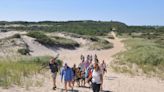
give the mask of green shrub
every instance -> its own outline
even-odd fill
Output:
[[[44,45],[52,46],[56,46],[65,48],[72,49],[72,48],[75,49],[75,47],[79,47],[80,45],[76,42],[70,39],[68,39],[60,37],[55,36],[51,37],[50,37],[46,35],[42,32],[36,31],[31,31],[33,32],[29,32],[27,35],[31,37],[36,38],[37,41]]]
[[[21,38],[21,35],[20,34],[16,34],[11,37],[13,38]]]
[[[29,55],[30,54],[30,50],[26,48],[21,48],[23,49],[18,49],[18,52],[22,55]]]
[[[36,40],[42,44],[47,45],[54,45],[56,43],[54,41],[42,32],[38,31],[32,31],[27,34],[27,35],[31,37],[36,38]]]
[[[104,39],[95,37],[95,41],[94,39],[93,44],[92,43],[90,47],[89,48],[89,49],[94,50],[99,50],[106,49],[113,48],[113,44]]]
[[[61,37],[53,36],[52,39],[56,44],[57,45],[64,48],[73,48],[81,46],[77,43],[77,42],[70,39],[68,39]]]

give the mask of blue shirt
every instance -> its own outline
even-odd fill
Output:
[[[72,69],[68,67],[69,68],[64,69],[64,67],[61,72],[61,79],[65,78],[64,79],[64,81],[71,81],[73,78],[73,74],[74,76],[73,71]]]

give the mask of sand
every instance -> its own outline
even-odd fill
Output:
[[[69,66],[72,66],[74,64],[79,64],[80,62],[80,56],[81,54],[85,55],[92,54],[92,55],[97,54],[98,57],[100,61],[105,60],[105,61],[108,65],[109,66],[111,61],[113,60],[113,57],[112,56],[120,52],[125,50],[124,45],[121,41],[121,39],[117,38],[114,33],[113,31],[112,33],[115,37],[116,38],[112,40],[110,39],[106,39],[109,41],[113,43],[114,44],[114,48],[106,50],[102,50],[98,51],[97,50],[91,51],[86,50],[88,49],[83,48],[79,48],[75,50],[60,49],[58,50],[52,50],[46,47],[45,47],[38,43],[35,43],[35,41],[33,39],[26,36],[23,37],[24,39],[33,51],[31,54],[34,56],[48,54],[52,55],[56,55],[57,53],[61,53],[60,54],[59,58],[63,60],[64,62],[68,63]],[[164,92],[164,81],[160,80],[156,78],[148,78],[144,76],[134,76],[134,77],[127,75],[123,74],[119,74],[112,72],[110,68],[108,67],[108,71],[105,75],[104,77],[103,90],[105,90],[111,92]],[[11,89],[4,89],[0,88],[0,92],[63,92],[60,90],[64,88],[64,84],[60,82],[60,77],[58,74],[57,79],[57,87],[58,87],[56,91],[52,90],[52,82],[51,75],[49,71],[48,70],[45,77],[44,75],[44,82],[43,86],[39,87],[30,87],[27,91],[26,88],[14,87],[9,88]],[[75,87],[76,92],[92,92],[92,90],[88,88],[83,88]],[[81,43],[85,44],[84,42]]]

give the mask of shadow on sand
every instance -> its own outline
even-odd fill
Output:
[[[105,76],[105,79],[108,80],[114,80],[118,78],[118,77],[113,76],[109,77],[110,76]]]
[[[80,92],[78,90],[74,89],[72,90],[68,90],[68,92]],[[65,92],[65,90],[61,88],[57,88],[57,90],[61,90],[58,92]]]
[[[103,92],[111,92],[113,91],[102,90],[104,91],[100,91]]]
[[[83,92],[75,89],[74,89],[72,90],[68,90],[68,92]],[[57,90],[61,90],[57,92],[64,92],[66,91],[62,88],[57,88]],[[105,90],[103,90],[101,91],[99,92],[111,92],[113,91]],[[84,88],[89,88],[87,87],[81,87]]]

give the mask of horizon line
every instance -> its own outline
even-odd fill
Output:
[[[37,20],[39,21],[31,20],[0,20],[0,22],[36,22],[34,23],[41,22],[73,22],[84,21],[88,21],[101,22],[118,22],[123,23],[129,26],[164,26],[164,25],[154,24],[156,25],[146,24],[141,24],[143,25],[139,24],[131,24],[131,25],[121,21],[115,20],[91,20],[87,19],[89,20],[81,19],[77,20],[79,19],[75,20],[77,19],[73,20]]]

